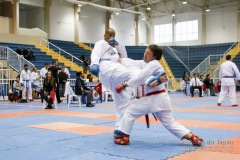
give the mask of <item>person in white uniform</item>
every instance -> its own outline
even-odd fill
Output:
[[[32,70],[31,76],[33,81],[33,85],[37,86],[35,87],[40,87],[40,77],[37,71],[37,68],[35,67],[33,67],[33,72]]]
[[[93,50],[92,49],[91,58],[91,62],[90,69],[91,73],[95,75],[99,75],[100,82],[105,86],[107,90],[109,90],[113,93],[114,97],[114,101],[116,106],[117,111],[116,116],[116,121],[114,135],[115,138],[119,138],[121,136],[121,132],[118,132],[119,121],[123,115],[125,109],[128,105],[129,101],[131,98],[131,91],[126,91],[128,90],[123,91],[121,94],[117,94],[115,90],[115,86],[120,83],[122,83],[126,80],[127,80],[136,75],[138,69],[134,68],[128,68],[124,66],[117,62],[119,57],[127,57],[127,53],[125,47],[125,46],[118,44],[114,38],[115,36],[115,31],[110,28],[105,31],[104,39],[97,42],[96,43]]]
[[[26,63],[24,66],[24,70],[21,71],[20,76],[20,83],[22,87],[22,98],[25,99],[26,99],[26,90],[28,93],[28,97],[30,101],[33,101],[32,94],[32,89],[31,85],[32,83],[31,73],[28,69],[28,65]]]
[[[222,63],[220,67],[219,78],[221,82],[221,90],[219,96],[217,105],[220,106],[222,102],[225,97],[225,96],[229,95],[230,101],[232,106],[238,106],[236,96],[236,88],[235,79],[238,80],[240,80],[240,75],[239,70],[236,65],[236,64],[231,61],[231,55],[227,55],[226,58],[226,62]]]
[[[44,80],[46,77],[46,75],[48,71],[49,65],[48,63],[45,63],[44,67],[40,70],[40,75]]]
[[[117,85],[116,90],[119,93],[125,90],[125,88],[132,87],[134,88],[142,84],[147,80],[146,84],[146,96],[135,101],[128,106],[125,111],[124,115],[121,120],[119,128],[123,133],[121,138],[113,141],[117,144],[126,145],[130,144],[129,136],[131,132],[135,119],[136,119],[142,116],[150,113],[154,113],[156,117],[160,120],[164,127],[166,127],[170,132],[176,136],[181,139],[186,139],[191,141],[193,145],[199,146],[202,144],[203,140],[189,131],[189,130],[174,120],[171,110],[172,110],[170,99],[168,94],[165,90],[164,82],[166,81],[166,74],[163,68],[159,62],[162,56],[162,49],[156,45],[149,45],[144,54],[144,60],[147,64],[145,68],[136,76],[133,77],[129,80],[123,84]]]

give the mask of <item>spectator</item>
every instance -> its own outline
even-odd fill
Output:
[[[172,82],[172,78],[173,77],[169,76],[168,81],[168,87],[169,89],[173,89]]]
[[[195,76],[191,79],[190,84],[190,88],[192,98],[194,94],[194,89],[198,89],[199,91],[199,97],[202,97],[202,83],[197,76],[197,74],[195,73],[192,75]]]
[[[85,59],[85,54],[83,54],[78,58],[82,61],[86,60]]]
[[[13,84],[13,89],[18,92],[19,99],[23,98],[22,97],[22,88],[20,83],[20,79],[18,78],[17,77]]]
[[[48,63],[45,63],[44,67],[40,70],[40,75],[44,80],[48,71],[49,65]]]
[[[64,65],[63,68],[64,66],[64,71],[67,75],[70,80],[70,74],[68,68],[67,69]]]
[[[16,52],[18,55],[22,55],[22,51],[20,47],[18,47],[16,51]]]
[[[88,82],[93,82],[93,78],[92,74],[88,74],[87,77],[87,79],[90,81]]]
[[[89,63],[90,65],[90,60],[87,58],[88,59],[84,60],[83,68],[84,67],[83,73],[86,74],[88,69]]]
[[[183,75],[182,80],[185,80],[185,78],[189,78],[188,73],[187,71],[184,71]]]
[[[37,68],[35,67],[33,67],[31,75],[33,82],[34,85],[38,87],[40,86],[40,77],[37,71]]]
[[[23,57],[27,60],[29,60],[29,57],[28,54],[29,56],[28,52],[27,47],[25,47],[22,53]]]
[[[47,106],[45,109],[53,109],[52,105],[53,103],[53,99],[49,98],[48,97],[52,91],[54,86],[55,86],[55,77],[54,79],[53,75],[51,71],[48,71],[45,80],[44,78],[43,88],[44,94],[44,98],[48,105]]]
[[[32,48],[30,48],[29,55],[29,59],[32,61],[36,61],[34,52],[33,52]]]
[[[59,92],[60,96],[64,96],[66,81],[67,83],[68,75],[64,72],[65,68],[64,65],[61,69],[61,70],[58,75],[59,79]]]
[[[216,96],[215,93],[215,87],[212,80],[210,78],[210,74],[207,74],[206,77],[203,82],[204,82],[204,85],[206,85],[207,90],[208,89],[210,89],[210,95],[212,96]]]
[[[81,73],[83,72],[76,72],[77,80],[76,78],[75,90],[75,94],[78,95],[82,95],[84,93],[87,97],[87,103],[86,107],[94,107],[94,105],[92,103],[93,96],[92,93],[92,89],[90,89],[85,86],[83,78],[84,78],[84,74]]]
[[[52,72],[52,76],[53,76],[55,80],[54,83],[55,81],[55,86],[57,86],[56,91],[56,96],[58,103],[60,103],[63,101],[60,99],[59,90],[59,86],[58,75],[58,71],[62,69],[58,67],[58,61],[57,60],[53,60],[52,65],[48,70]]]

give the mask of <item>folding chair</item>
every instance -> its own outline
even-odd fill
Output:
[[[82,96],[80,95],[76,95],[69,84],[69,82],[67,82],[65,87],[65,91],[64,96],[67,96],[67,101],[68,107],[70,107],[70,103],[73,101],[75,101],[75,97],[77,97],[77,99],[79,107],[82,107],[82,103],[81,100]]]

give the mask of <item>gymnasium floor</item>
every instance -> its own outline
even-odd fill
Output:
[[[170,94],[172,102],[173,110],[173,114],[176,120],[204,139],[205,141],[202,147],[194,147],[187,141],[182,141],[178,139],[169,132],[158,122],[151,117],[150,129],[146,128],[145,119],[143,118],[138,119],[133,128],[131,136],[131,144],[127,146],[121,146],[113,143],[112,132],[114,129],[115,110],[113,102],[101,103],[92,108],[86,108],[84,104],[82,108],[77,107],[77,104],[72,104],[70,108],[67,108],[66,101],[58,105],[58,110],[42,110],[42,104],[39,102],[19,103],[15,102],[0,102],[0,160],[96,160],[166,160],[164,159],[174,160],[240,160],[240,107],[230,107],[226,105],[230,103],[228,99],[224,101],[222,107],[216,107],[217,97],[202,97],[204,98],[186,96],[181,93]],[[238,102],[240,106],[240,93],[238,93]]]

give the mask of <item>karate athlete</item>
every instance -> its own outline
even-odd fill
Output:
[[[227,55],[226,58],[226,62],[222,63],[220,67],[219,78],[221,82],[221,90],[219,96],[217,105],[220,106],[222,102],[225,97],[225,96],[229,95],[230,101],[232,106],[238,106],[236,96],[236,85],[234,79],[240,80],[240,77],[239,70],[236,65],[236,64],[231,61],[231,55]]]
[[[119,121],[123,114],[130,101],[131,97],[131,91],[129,90],[124,90],[121,94],[117,94],[115,90],[116,85],[125,81],[136,75],[139,69],[133,68],[128,68],[124,66],[117,62],[119,57],[127,57],[127,53],[125,47],[126,46],[121,45],[116,42],[114,38],[115,36],[115,31],[110,28],[105,31],[104,39],[97,42],[96,43],[92,52],[91,56],[91,60],[90,71],[95,75],[99,75],[100,82],[106,87],[106,88],[111,90],[114,96],[114,100],[116,107],[117,111],[116,116],[116,121],[114,135],[115,138],[120,138],[122,133],[118,131]],[[144,61],[143,64],[141,65],[144,65]]]
[[[32,82],[31,73],[28,69],[28,65],[26,63],[24,66],[24,70],[21,71],[20,76],[20,83],[22,87],[22,99],[26,99],[26,91],[28,91],[28,97],[30,101],[35,101],[32,98],[32,86],[31,88]]]
[[[155,45],[149,45],[144,54],[144,60],[147,64],[146,66],[137,76],[133,77],[123,84],[117,85],[116,90],[117,92],[121,92],[125,90],[125,88],[132,87],[134,88],[140,85],[145,83],[146,79],[148,79],[146,89],[146,96],[135,101],[130,104],[126,109],[124,115],[121,120],[119,128],[123,133],[121,138],[113,141],[117,144],[126,145],[130,144],[129,136],[131,132],[135,119],[140,117],[149,113],[154,113],[156,117],[160,120],[164,127],[166,127],[169,131],[180,139],[186,139],[191,141],[193,145],[199,146],[202,144],[203,140],[197,136],[196,136],[183,126],[175,121],[172,115],[171,108],[171,104],[169,96],[165,89],[164,83],[166,79],[166,76],[162,66],[160,65],[159,61],[162,55],[162,49]],[[155,76],[149,80],[150,76]]]

